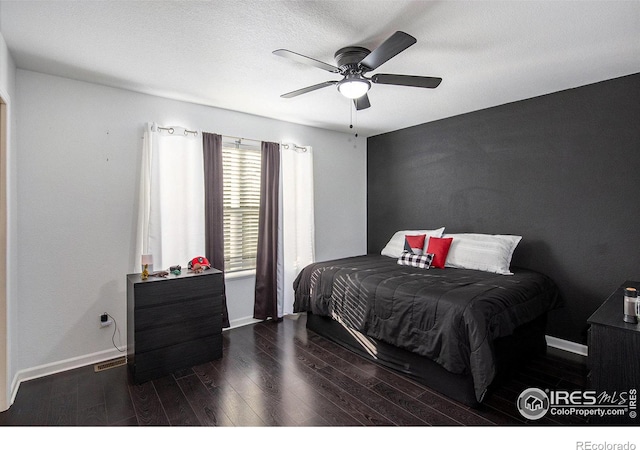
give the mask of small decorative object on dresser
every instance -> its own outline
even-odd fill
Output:
[[[141,262],[142,270],[148,270],[149,272],[153,272],[153,256],[149,254],[143,254],[141,257]]]
[[[143,265],[143,269],[140,277],[143,281],[148,279],[149,275],[148,264]]]
[[[212,269],[199,273],[182,273],[168,277],[150,277],[143,281],[141,274],[127,274],[127,359],[135,383],[140,383],[163,376],[177,370],[221,358],[222,351],[223,276],[221,271]]]
[[[635,404],[627,403],[629,409],[628,414],[607,416],[602,418],[594,418],[593,422],[616,424],[624,424],[629,423],[640,424],[640,420],[637,416],[640,411],[637,404],[638,394],[640,387],[640,324],[627,322],[624,307],[626,288],[640,289],[640,281],[626,281],[623,285],[616,289],[607,299],[591,316],[588,320],[590,326],[588,334],[588,360],[590,388],[596,391],[596,395],[601,395],[608,399],[620,398],[620,401],[632,402]]]
[[[626,287],[624,290],[624,321],[633,324],[638,323],[637,314],[637,289],[633,287]]]

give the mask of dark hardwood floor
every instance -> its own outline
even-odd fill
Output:
[[[0,414],[0,425],[9,426],[125,426],[129,425],[192,426],[358,426],[367,425],[390,426],[461,426],[524,425],[528,422],[516,411],[515,399],[527,387],[574,389],[584,389],[586,380],[586,365],[583,357],[551,349],[546,355],[533,358],[525,367],[491,393],[482,408],[474,409],[448,399],[404,377],[361,358],[306,329],[304,315],[297,320],[286,318],[278,323],[266,322],[224,331],[224,355],[222,359],[180,371],[168,376],[139,385],[132,385],[126,365],[98,372],[90,366],[22,383],[14,403],[9,410]],[[544,418],[531,424],[546,426],[584,424],[584,419],[569,417]]]

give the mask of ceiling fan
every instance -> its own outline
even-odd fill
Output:
[[[342,48],[337,51],[334,56],[337,66],[332,65],[285,49],[274,50],[273,54],[298,62],[311,65],[327,71],[341,75],[343,79],[339,81],[327,81],[300,89],[281,95],[284,98],[290,98],[326,87],[336,85],[341,94],[353,100],[357,111],[371,107],[367,93],[373,84],[380,84],[406,86],[426,88],[436,88],[441,82],[442,78],[406,75],[388,74],[375,74],[369,78],[364,75],[372,71],[417,42],[414,37],[401,31],[397,31],[373,51],[362,47],[352,46]]]

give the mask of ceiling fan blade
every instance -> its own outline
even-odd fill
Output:
[[[337,81],[327,81],[325,82],[310,86],[300,89],[281,95],[282,98],[291,98],[303,94],[319,89],[333,85],[337,84]]]
[[[279,49],[274,51],[273,50],[273,54],[304,64],[311,65],[318,68],[334,73],[338,73],[341,71],[336,67],[331,65],[315,59],[284,49]]]
[[[369,70],[373,70],[417,42],[417,40],[412,36],[401,31],[397,31],[389,38],[365,57],[359,64],[363,66]]]
[[[371,82],[378,84],[396,85],[429,88],[436,88],[441,82],[443,78],[431,77],[427,77],[406,75],[384,74],[377,74],[371,77]]]
[[[353,99],[356,110],[361,110],[371,107],[370,102],[367,94],[365,94],[359,98]]]

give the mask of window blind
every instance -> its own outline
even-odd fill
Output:
[[[261,157],[260,145],[249,145],[227,142],[223,139],[222,155],[223,159],[223,199],[225,272],[255,269],[256,263],[260,199]]]

